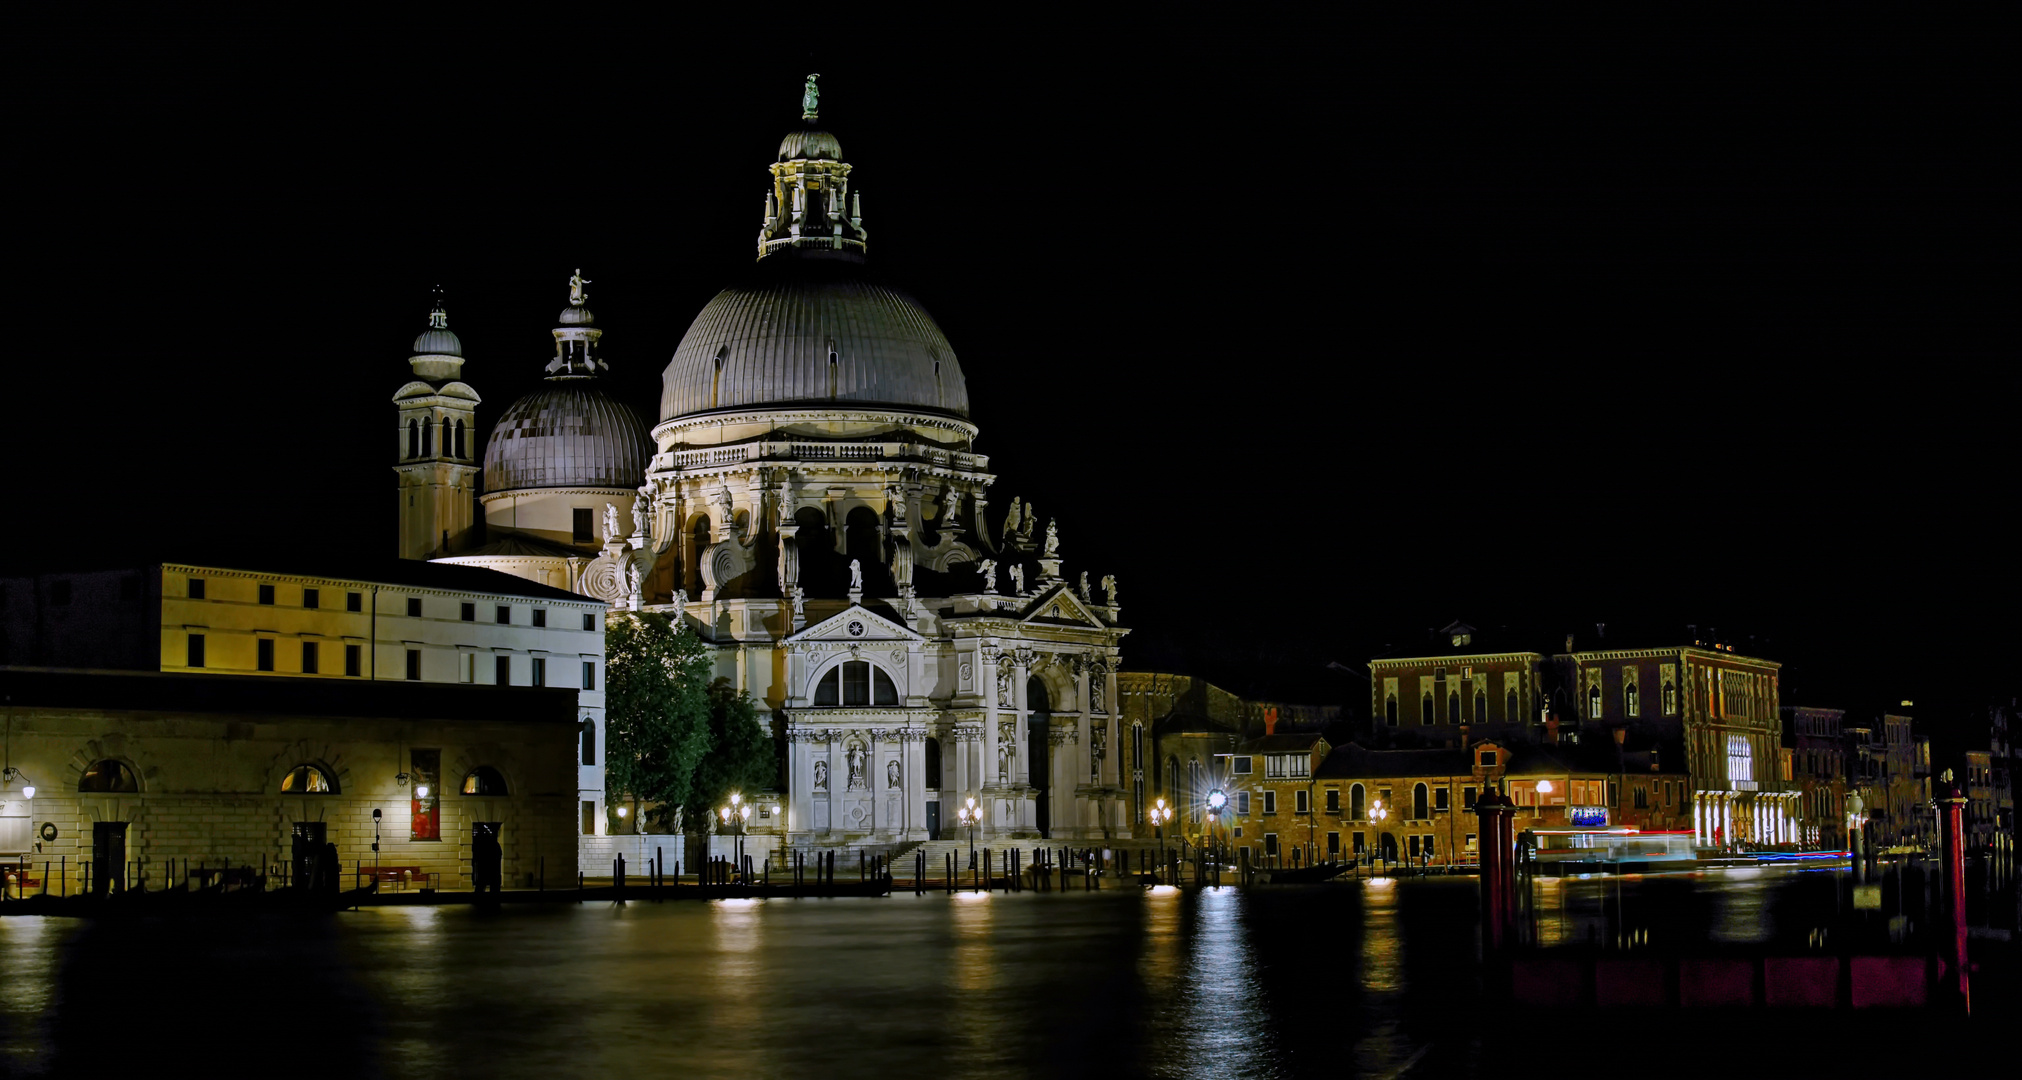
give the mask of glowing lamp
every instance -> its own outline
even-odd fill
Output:
[[[1549,794],[1554,790],[1551,782],[1548,780],[1540,780],[1537,784],[1536,790],[1541,794]]]
[[[730,797],[730,803],[733,808],[737,807],[741,801],[741,794],[737,793],[732,793]]]
[[[628,808],[620,806],[616,812],[620,819],[626,817],[628,813]]]
[[[425,799],[429,796],[430,788],[427,784],[416,785],[415,791],[416,797]]]
[[[24,786],[23,791],[23,797],[26,799],[33,799],[37,790],[32,784]]]
[[[1226,795],[1219,789],[1209,791],[1206,799],[1207,805],[1211,810],[1218,811],[1227,803]]]

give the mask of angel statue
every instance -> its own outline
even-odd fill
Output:
[[[604,515],[604,526],[606,542],[620,538],[618,511],[614,504],[607,502]]]
[[[1014,586],[1014,594],[1023,595],[1025,591],[1024,569],[1022,565],[1015,563],[1010,566],[1009,570]]]
[[[1114,575],[1106,575],[1100,580],[1107,606],[1117,606],[1116,580]]]
[[[1047,557],[1056,557],[1059,543],[1056,520],[1050,519],[1045,532],[1044,552]]]
[[[997,565],[996,560],[984,559],[979,562],[978,568],[982,576],[985,593],[995,593],[997,589],[996,573]]]

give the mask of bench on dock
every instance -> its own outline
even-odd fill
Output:
[[[377,884],[393,883],[394,884],[426,883],[434,876],[427,873],[418,864],[408,866],[391,866],[361,867],[358,872],[362,878],[368,879]]]

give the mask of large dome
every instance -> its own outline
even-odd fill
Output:
[[[487,494],[517,489],[566,487],[639,488],[652,449],[644,424],[631,409],[609,398],[589,378],[556,378],[513,404],[497,422],[487,442],[482,483]]]
[[[721,291],[694,319],[663,375],[662,420],[720,409],[775,405],[887,405],[967,416],[969,404],[959,361],[935,322],[915,300],[869,277],[859,261],[845,259],[774,256],[760,261],[748,282]]]

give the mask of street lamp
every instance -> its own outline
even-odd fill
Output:
[[[1380,799],[1372,802],[1369,811],[1370,820],[1375,823],[1377,835],[1375,839],[1375,846],[1378,852],[1382,852],[1382,823],[1389,817],[1389,812]],[[1387,852],[1382,856],[1387,869]]]
[[[973,870],[976,866],[974,840],[974,832],[980,818],[980,811],[973,796],[967,798],[966,804],[958,809],[958,824],[967,828],[969,839],[969,868]]]
[[[751,805],[743,802],[741,793],[732,793],[730,797],[730,805],[719,808],[719,817],[726,828],[734,823],[736,827],[734,852],[736,873],[741,876],[743,872],[743,846],[744,826],[751,814]]]
[[[1160,862],[1162,868],[1166,864],[1163,834],[1163,826],[1172,820],[1174,813],[1174,809],[1166,805],[1164,798],[1160,796],[1151,811],[1150,815],[1155,828],[1161,855]]]
[[[1216,832],[1216,824],[1221,813],[1228,803],[1227,794],[1218,788],[1210,790],[1206,797],[1208,836],[1215,854],[1218,866],[1223,859],[1221,838]]]

